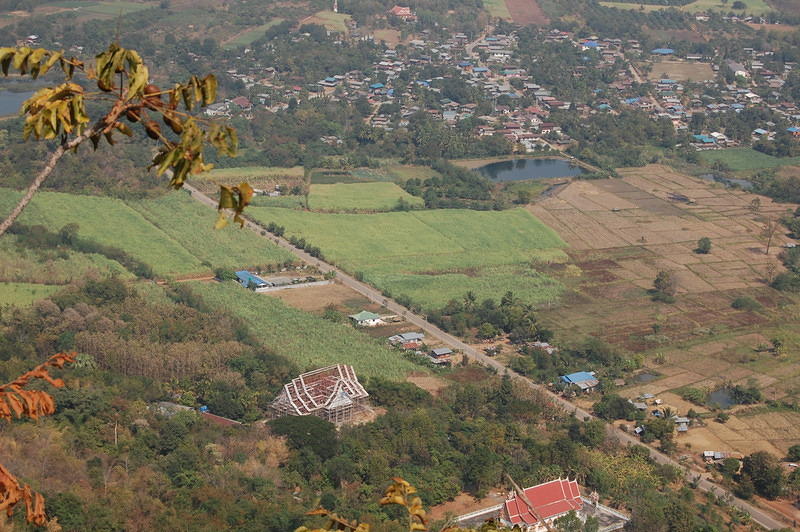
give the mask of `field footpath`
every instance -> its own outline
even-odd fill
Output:
[[[402,316],[410,323],[418,327],[428,334],[480,364],[529,387],[549,397],[554,403],[584,422],[595,419],[592,413],[574,405],[564,398],[516,372],[432,324],[423,317],[412,312],[392,299],[386,297],[373,287],[357,280],[343,271],[325,262],[313,257],[304,251],[291,245],[287,240],[272,235],[265,238],[286,249],[303,261],[317,268],[321,273],[336,272],[336,278],[344,285],[372,301],[385,307],[390,311]],[[684,471],[684,476],[687,481],[693,481],[699,478],[698,488],[719,497],[729,498],[730,504],[749,514],[754,522],[768,530],[792,527],[790,523],[772,513],[735,496],[730,492],[714,484],[707,473],[697,470],[692,470],[682,465],[677,461],[653,448],[647,447],[651,458],[657,463],[677,467]],[[606,424],[606,429],[609,436],[628,446],[641,444],[638,439],[610,424]],[[187,183],[182,186],[190,192],[192,198],[212,208],[217,209],[217,202]],[[245,218],[245,227],[260,234],[263,228],[259,225]]]

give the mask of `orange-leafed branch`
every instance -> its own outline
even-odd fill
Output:
[[[59,388],[64,386],[63,380],[54,378],[49,374],[49,368],[63,368],[66,363],[75,361],[76,353],[57,353],[42,364],[7,384],[0,386],[0,418],[10,421],[15,417],[37,419],[42,416],[50,415],[55,412],[55,404],[51,395],[41,390],[28,390],[24,388],[34,379],[42,379]],[[23,485],[0,463],[0,511],[5,510],[8,517],[12,515],[15,506],[21,502],[25,504],[28,522],[41,526],[47,522],[45,511],[44,498],[39,494],[32,491],[28,485]]]

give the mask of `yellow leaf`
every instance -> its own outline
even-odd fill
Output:
[[[215,223],[214,228],[217,229],[221,229],[227,226],[228,222],[227,216],[222,212],[220,212]]]

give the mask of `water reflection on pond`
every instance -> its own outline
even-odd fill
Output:
[[[475,169],[484,176],[497,181],[518,181],[522,180],[573,177],[587,173],[584,169],[564,159],[550,158],[522,158],[503,161],[493,162]]]

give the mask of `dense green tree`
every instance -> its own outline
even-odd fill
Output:
[[[751,479],[756,493],[770,499],[778,497],[783,492],[784,477],[782,468],[777,458],[765,451],[758,451],[745,457],[742,466],[742,477],[746,476]]]

